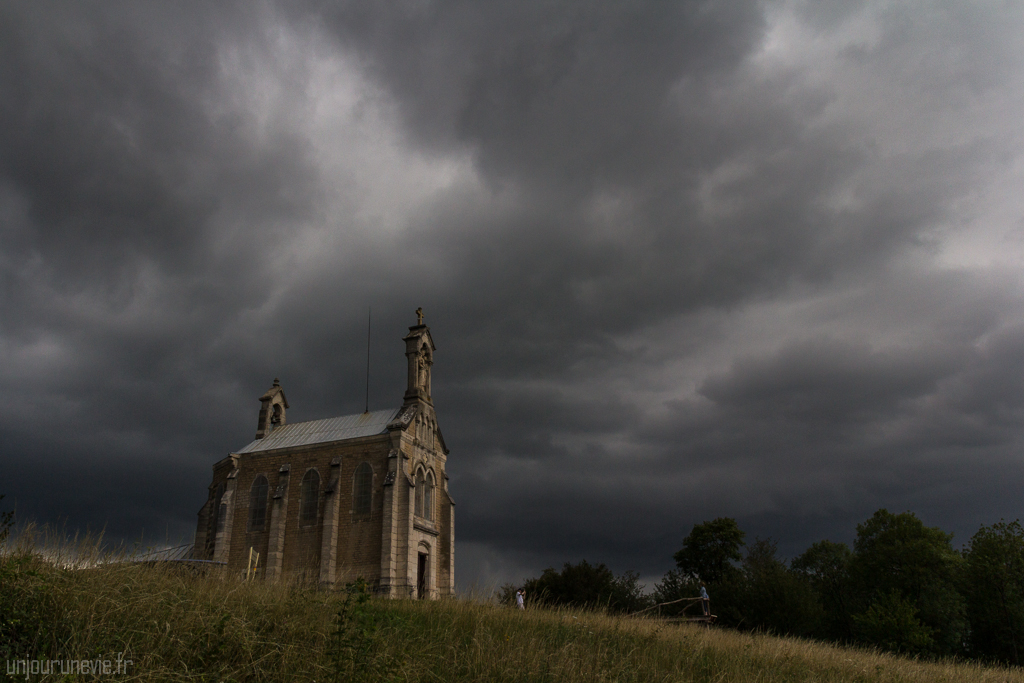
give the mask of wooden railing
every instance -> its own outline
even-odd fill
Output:
[[[647,615],[663,619],[667,621],[688,622],[696,622],[710,624],[714,622],[717,617],[712,614],[702,614],[698,616],[690,615],[686,615],[687,611],[696,604],[703,602],[703,598],[697,597],[693,598],[682,598],[658,604],[628,615],[633,617],[642,615],[653,610],[658,610],[657,615]],[[661,617],[660,608],[671,605],[679,604],[685,602],[689,603],[683,609],[679,616],[669,617]]]

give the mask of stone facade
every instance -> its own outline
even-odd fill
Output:
[[[402,406],[394,409],[300,423],[287,423],[288,402],[278,380],[262,397],[255,441],[215,464],[207,502],[199,512],[193,557],[225,563],[230,572],[243,574],[258,553],[257,575],[270,581],[302,580],[333,588],[362,577],[385,595],[396,597],[442,597],[454,593],[454,504],[449,493],[445,469],[448,452],[438,426],[431,396],[431,375],[435,345],[421,317],[404,338],[409,379]]]

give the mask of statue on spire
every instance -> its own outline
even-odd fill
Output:
[[[416,310],[417,321],[417,325],[423,325],[423,315],[422,308],[418,307]]]

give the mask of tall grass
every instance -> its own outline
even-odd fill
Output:
[[[224,573],[196,575],[171,565],[149,565],[112,561],[112,557],[93,557],[92,562],[56,562],[22,546],[6,549],[0,560],[0,627],[12,645],[7,659],[59,659],[122,658],[133,663],[121,680],[198,681],[626,681],[896,682],[937,681],[1024,682],[1022,671],[960,663],[933,663],[803,641],[577,611],[518,610],[465,600],[429,602],[372,598],[366,593],[323,592],[307,587],[246,582]],[[93,676],[81,675],[56,680],[93,680]],[[66,553],[57,557],[83,558],[86,553]]]

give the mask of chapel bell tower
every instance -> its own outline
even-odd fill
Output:
[[[406,353],[408,364],[408,376],[407,389],[404,397],[406,405],[416,402],[422,402],[432,406],[431,391],[431,369],[435,347],[430,334],[429,328],[423,324],[423,316],[422,309],[418,308],[416,312],[417,318],[417,325],[410,327],[408,335],[403,338],[406,343]]]
[[[275,378],[272,386],[264,395],[260,397],[261,405],[255,439],[261,439],[269,435],[273,430],[286,424],[286,411],[289,406],[279,380]]]

